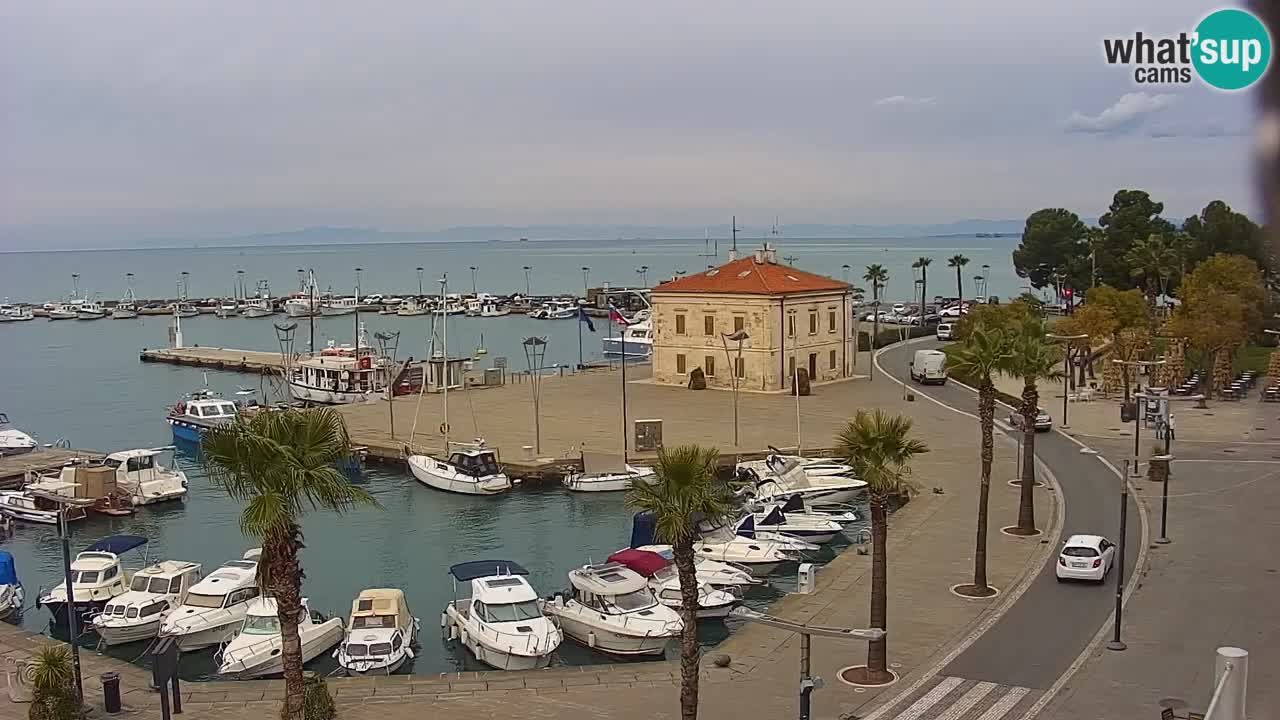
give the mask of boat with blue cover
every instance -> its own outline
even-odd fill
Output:
[[[90,545],[77,555],[71,564],[72,600],[82,628],[86,628],[91,617],[100,613],[109,601],[127,591],[133,573],[124,569],[120,558],[123,554],[147,544],[147,538],[133,535],[120,535],[104,538]],[[50,611],[53,625],[61,627],[67,626],[69,621],[67,585],[64,581],[37,599],[37,607],[44,606]]]
[[[0,549],[0,621],[21,614],[25,597],[23,586],[17,576],[16,567],[12,554]]]

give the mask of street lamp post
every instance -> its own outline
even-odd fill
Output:
[[[589,293],[589,284],[588,277],[590,269],[588,266],[582,266],[581,270],[583,274],[584,289],[584,293],[583,297],[585,301]]]
[[[1140,445],[1140,419],[1145,409],[1145,401],[1146,395],[1135,393],[1133,396],[1135,400],[1133,408],[1134,434],[1133,472],[1135,477],[1139,477]],[[1152,361],[1129,361],[1117,359],[1113,359],[1113,363],[1123,366],[1147,367],[1166,364],[1164,360]]]
[[[472,287],[472,293],[473,297],[477,295],[477,266],[470,266],[469,268],[471,273]]]
[[[380,331],[374,334],[384,363],[389,416],[389,430],[391,439],[395,440],[394,415],[394,408],[395,358],[398,347],[398,342],[400,335],[400,331],[390,332]]]
[[[1069,428],[1068,419],[1068,405],[1069,383],[1071,375],[1070,360],[1070,348],[1073,341],[1089,339],[1089,334],[1067,335],[1046,334],[1046,339],[1064,342],[1064,389],[1062,421],[1060,427],[1064,429]]]
[[[730,374],[733,397],[734,432],[734,446],[736,450],[739,445],[739,416],[738,393],[739,382],[738,373],[738,367],[741,363],[743,343],[750,336],[743,330],[739,330],[733,333],[722,333],[722,340],[726,357],[726,361],[730,366]],[[733,340],[737,342],[737,357],[736,361],[729,355],[728,340]]]
[[[419,291],[418,296],[420,298],[424,295],[423,286],[423,279],[424,267],[417,267],[416,270],[418,278],[418,287]]]
[[[647,280],[647,272],[650,266],[644,265],[640,266],[636,271],[641,277],[641,283],[642,287],[646,288],[648,287]]]
[[[526,278],[526,295],[525,293],[526,301],[531,295],[531,275],[532,267],[527,265],[522,268],[525,274]]]
[[[533,399],[535,434],[535,453],[541,455],[540,444],[540,389],[543,366],[546,350],[547,340],[542,337],[533,336],[525,338],[522,342],[530,375],[531,387]]]
[[[1112,639],[1107,643],[1107,648],[1113,651],[1121,651],[1126,650],[1127,646],[1121,638],[1123,602],[1127,523],[1128,485],[1129,460],[1125,460],[1124,476],[1120,479],[1121,491],[1121,498],[1119,528],[1119,537],[1117,563],[1117,576],[1115,586],[1115,598],[1113,630]],[[1136,465],[1136,456],[1133,461]]]

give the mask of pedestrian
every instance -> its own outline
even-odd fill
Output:
[[[1170,412],[1167,422],[1166,432],[1168,440],[1173,441],[1175,438],[1175,424],[1174,415]]]

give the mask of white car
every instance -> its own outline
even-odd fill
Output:
[[[906,308],[905,304],[901,303],[894,303],[891,309],[893,314],[898,315],[902,315],[906,313]]]
[[[1065,542],[1056,564],[1056,577],[1059,582],[1070,580],[1086,580],[1100,583],[1104,581],[1113,564],[1116,550],[1115,545],[1102,536],[1094,535],[1072,535]]]
[[[1037,413],[1034,425],[1035,432],[1046,432],[1052,429],[1052,419],[1049,413],[1042,408],[1037,408]],[[1012,412],[1008,418],[1008,422],[1014,429],[1022,430],[1022,416],[1020,412]]]
[[[949,322],[942,322],[937,325],[935,333],[937,340],[953,340],[954,336],[953,332],[954,328],[953,324]]]

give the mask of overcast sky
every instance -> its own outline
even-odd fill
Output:
[[[1024,0],[817,2],[714,0],[623,3],[595,0],[329,2],[93,2],[6,2],[0,12],[0,226],[74,226],[109,233],[201,234],[279,230],[323,223],[406,229],[497,223],[706,223],[779,213],[785,222],[929,222],[968,218],[1020,218],[1038,207],[1061,205],[1097,216],[1119,186],[1147,188],[1179,218],[1217,197],[1251,211],[1247,130],[1253,97],[1212,92],[1199,85],[1144,87],[1102,60],[1102,37],[1189,30],[1211,6],[1186,0],[1031,2]]]

